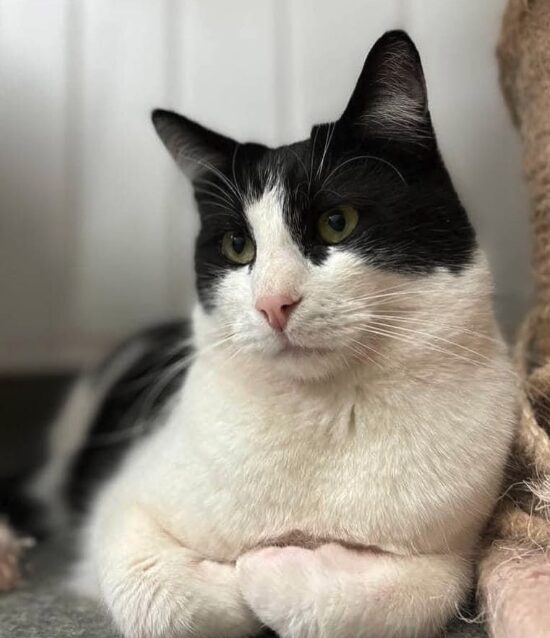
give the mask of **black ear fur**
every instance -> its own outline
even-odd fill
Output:
[[[412,39],[403,31],[390,31],[385,34],[375,43],[367,57],[353,93],[340,121],[350,125],[363,136],[414,142],[434,136],[429,114],[426,85],[420,57]]]
[[[152,121],[159,136],[183,172],[191,179],[196,179],[203,171],[220,169],[226,162],[230,161],[236,147],[236,142],[227,137],[212,131],[183,116],[173,112],[160,109],[155,109],[152,113]]]

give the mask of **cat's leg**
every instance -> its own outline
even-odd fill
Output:
[[[196,553],[184,547],[147,513],[136,507],[132,510],[121,508],[105,512],[89,532],[88,555],[84,557],[83,565],[92,565],[100,596],[107,607],[120,631],[126,638],[242,638],[260,633],[261,625],[244,601],[238,586],[235,565],[219,563],[204,559]]]
[[[391,554],[349,550],[333,543],[313,551],[294,547],[264,549],[244,555],[237,562],[237,570],[242,591],[248,603],[260,619],[284,638],[391,638],[428,637],[437,633],[457,609],[470,585],[472,569],[468,562],[457,556],[445,555],[396,556]]]
[[[493,547],[488,557],[484,560],[479,583],[480,592],[484,598],[487,612],[488,635],[495,637],[504,636],[508,638],[547,638],[550,634],[550,565],[546,551],[510,541],[498,546]]]

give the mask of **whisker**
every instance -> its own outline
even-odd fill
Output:
[[[318,179],[321,173],[326,156],[329,147],[336,127],[336,122],[329,125],[325,139],[325,143],[323,152],[316,174],[316,179]]]
[[[122,424],[133,422],[130,426],[121,428],[114,432],[94,436],[89,440],[93,446],[101,446],[115,444],[132,438],[147,431],[151,428],[151,423],[146,420],[151,414],[155,402],[172,381],[195,360],[201,355],[222,345],[231,339],[232,335],[199,349],[171,365],[143,398],[122,420]]]
[[[361,349],[348,345],[348,349],[360,359],[366,358],[371,364],[380,366],[380,364],[373,359],[368,353]],[[362,345],[360,341],[355,342]],[[349,363],[347,367],[349,368]]]
[[[195,158],[191,156],[181,155],[186,159],[197,164],[210,171],[219,178],[222,182],[226,184],[230,190],[236,197],[238,201],[242,203],[244,199],[242,194],[239,190],[236,185],[232,183],[230,179],[226,176],[218,169],[208,161]]]
[[[384,336],[392,338],[398,341],[412,345],[418,345],[418,343],[404,335],[400,333],[396,333],[386,329],[378,328],[380,327],[373,328],[369,326],[359,327],[359,330],[380,336]],[[421,345],[431,350],[445,355],[449,355],[456,358],[469,363],[479,365],[477,366],[486,365],[481,362],[444,348],[438,347],[437,345],[424,341]]]
[[[384,298],[406,297],[409,296],[418,296],[424,294],[428,294],[436,291],[438,289],[414,289],[399,291],[385,293],[373,294],[369,294],[364,296],[354,297],[352,301],[367,301],[376,300]]]
[[[356,339],[352,339],[352,342],[358,345],[360,349],[359,350],[349,347],[354,351],[360,355],[364,354],[362,350],[366,348],[368,350],[378,356],[384,359],[389,361],[389,357],[381,353],[377,350],[371,346],[360,341]],[[380,362],[377,361],[371,357],[368,357],[370,361],[374,364],[378,365],[382,370],[383,368]]]
[[[241,192],[238,183],[236,175],[236,160],[238,151],[240,147],[240,144],[236,143],[234,153],[233,151],[232,164],[232,171],[233,181],[238,191]]]
[[[426,332],[400,326],[393,326],[384,322],[372,321],[368,322],[382,328],[394,329],[403,331],[413,335],[418,335],[427,337],[450,345],[459,348],[483,359],[487,361],[492,360],[485,355],[463,345],[450,340],[443,337]]]
[[[204,197],[207,197],[215,201],[217,201],[225,205],[229,209],[234,210],[235,208],[234,204],[228,199],[210,190],[206,189],[196,188],[196,192],[200,197],[200,201],[202,202]]]
[[[218,191],[218,196],[226,199],[228,204],[234,205],[232,198],[232,192],[226,190],[219,184],[211,180],[201,177],[197,182],[198,189],[196,186],[195,189],[198,193],[199,192],[203,191],[209,194],[207,188],[200,188],[200,185],[210,186]]]
[[[214,215],[210,215],[209,218],[219,217],[222,216],[226,217],[235,218],[235,213],[234,209],[227,207],[226,205],[214,200],[203,200],[203,203],[210,206],[222,209],[222,210],[226,211],[225,215],[220,214]]]
[[[309,184],[311,181],[311,177],[307,168],[303,160],[295,151],[295,150],[290,147],[288,147],[288,151],[292,153],[296,159],[300,164],[307,178],[306,184]],[[300,185],[305,182],[300,182],[299,187]]]
[[[324,188],[330,181],[338,171],[339,171],[345,166],[352,162],[357,161],[363,159],[370,159],[381,163],[391,168],[398,176],[405,186],[407,183],[400,171],[390,162],[382,158],[376,156],[368,155],[359,155],[348,159],[342,162],[333,169],[325,179],[321,185],[321,188]]]
[[[321,127],[317,127],[315,133],[312,143],[310,158],[310,165],[309,176],[310,176],[308,184],[308,193],[310,193],[312,186],[313,170],[313,166],[315,155],[315,151],[317,139],[320,128]]]
[[[412,311],[396,311],[402,315],[397,317],[393,314],[378,314],[376,312],[370,315],[376,319],[383,319],[391,321],[396,321],[402,323],[409,323],[429,325],[427,319],[433,319],[433,315],[426,313],[426,318],[422,319],[422,314],[416,314],[412,317],[405,315],[417,311]],[[477,331],[475,331],[463,326],[457,326],[452,324],[444,323],[437,319],[437,325],[460,333],[464,333],[496,344],[501,344],[500,340],[484,333]]]

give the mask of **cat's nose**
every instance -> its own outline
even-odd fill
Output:
[[[276,294],[258,298],[256,302],[256,308],[264,317],[272,328],[280,332],[284,330],[288,322],[289,316],[299,303],[300,299],[293,298],[288,295],[282,294]]]

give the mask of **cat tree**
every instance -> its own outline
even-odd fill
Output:
[[[487,546],[479,571],[479,588],[490,635],[496,638],[541,638],[550,636],[550,40],[550,0],[509,0],[504,17],[498,51],[502,89],[514,122],[520,133],[523,144],[523,163],[531,199],[534,242],[533,257],[533,271],[535,284],[535,303],[521,330],[516,347],[516,362],[522,388],[520,421],[514,446],[507,490],[499,505],[490,528]]]

